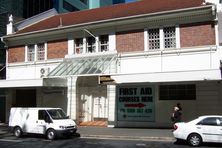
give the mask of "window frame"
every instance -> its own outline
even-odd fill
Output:
[[[87,37],[86,40],[86,53],[95,53],[96,51],[96,39],[93,37]]]
[[[47,44],[43,42],[39,43],[33,44],[30,44],[26,45],[25,48],[25,62],[30,62],[43,61],[47,59]],[[33,47],[32,52],[29,51],[31,46]],[[42,48],[39,48],[39,45],[42,45]],[[40,58],[39,55],[42,55]],[[31,59],[30,57],[31,55]],[[42,49],[44,50],[41,50]]]
[[[84,53],[83,49],[84,51],[84,43],[83,38],[77,38],[73,40],[75,40],[74,43],[75,41],[74,50],[75,55],[76,54],[80,54]],[[78,44],[77,45],[77,43],[78,43]]]
[[[146,34],[145,41],[144,43],[146,44],[145,49],[143,50],[147,51],[145,50],[151,51],[166,50],[178,48],[180,48],[180,39],[179,26],[177,25],[172,25],[168,26],[164,26],[152,28],[145,28],[144,30]],[[173,28],[174,32],[172,37],[172,33],[171,32],[171,36],[166,37],[166,31],[163,31],[167,29],[168,28]],[[150,32],[153,30],[159,30],[158,36],[157,38],[153,38]],[[166,40],[173,40],[174,42],[173,47],[166,47]],[[157,44],[158,46],[159,47],[151,46],[149,45],[153,45]],[[154,42],[157,41],[157,43],[151,43]],[[170,45],[173,43],[169,44]]]
[[[100,35],[99,38],[99,52],[105,52],[109,51],[109,35]],[[108,38],[107,39],[107,40],[104,39]],[[103,47],[105,48],[102,48]]]
[[[27,53],[26,51],[27,62],[31,62],[35,61],[35,45],[33,44],[29,44],[31,45],[27,45]],[[31,47],[32,47],[32,48],[31,49]]]

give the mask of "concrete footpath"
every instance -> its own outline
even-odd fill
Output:
[[[170,129],[158,129],[138,128],[122,128],[102,127],[95,127],[79,126],[77,132],[78,133],[79,133],[81,138],[103,139],[107,139],[130,140],[134,140],[153,141],[175,141],[175,138],[173,137],[172,130]],[[0,139],[1,139],[10,135],[12,135],[8,130],[8,126],[4,124],[0,124]]]
[[[120,128],[102,127],[83,127],[79,126],[77,132],[80,133],[81,137],[86,138],[91,138],[110,139],[123,139],[132,140],[157,141],[175,141],[175,139],[173,136],[172,129],[157,129],[139,128]]]

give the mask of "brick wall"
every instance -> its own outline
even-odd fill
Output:
[[[140,51],[144,51],[144,30],[133,30],[135,31],[120,32],[116,33],[116,47],[118,52],[123,52]]]
[[[68,41],[66,40],[59,40],[55,41],[49,42],[47,44],[47,51],[48,49],[47,57],[48,55],[47,59],[62,58],[66,57],[65,56],[68,52]]]
[[[9,48],[8,53],[8,61],[9,63],[20,62],[24,62],[25,60],[25,48],[24,46],[20,46],[18,47],[13,47]]]
[[[215,29],[213,24],[211,23],[213,22],[208,22],[206,23],[199,23],[193,24],[181,25],[180,28],[180,37],[181,47],[186,47],[199,46],[210,45],[214,45],[216,44],[215,37]]]

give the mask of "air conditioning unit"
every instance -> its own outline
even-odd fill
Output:
[[[41,68],[40,71],[40,76],[41,78],[45,77],[49,74],[50,70],[50,68]]]

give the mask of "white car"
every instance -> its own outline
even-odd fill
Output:
[[[174,129],[173,133],[174,137],[178,140],[185,140],[192,146],[197,146],[201,145],[202,142],[209,142],[222,143],[222,116],[214,115],[210,115],[208,116],[201,116],[189,122],[183,122],[175,123],[174,125]]]

